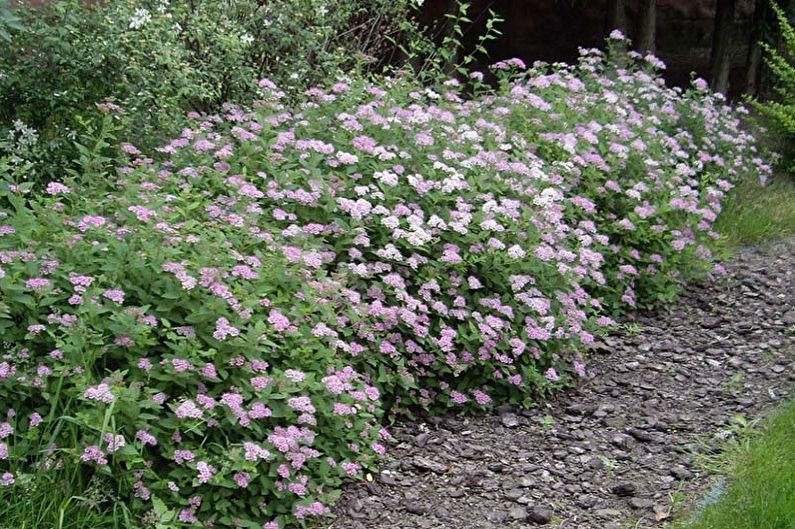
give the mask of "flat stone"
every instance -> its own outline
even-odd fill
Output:
[[[416,503],[410,503],[405,506],[406,511],[412,514],[422,515],[428,512],[427,508],[420,504]]]
[[[634,483],[628,482],[622,482],[614,485],[610,489],[613,494],[624,497],[633,495],[637,491],[637,487]]]
[[[670,469],[670,474],[676,478],[680,480],[687,480],[693,478],[693,473],[684,467],[682,466],[677,466]]]
[[[501,416],[501,422],[505,427],[510,428],[517,428],[520,424],[520,419],[516,414],[512,413],[506,413]]]
[[[645,510],[650,509],[654,506],[654,502],[651,500],[643,498],[639,498],[635,497],[635,498],[630,499],[629,503],[632,508],[640,510]]]
[[[415,457],[412,463],[416,468],[442,474],[447,471],[447,466],[441,463],[435,461],[431,459],[424,457]]]
[[[604,509],[599,509],[594,511],[595,515],[601,518],[614,519],[620,518],[623,513],[616,509],[606,508]]]
[[[533,522],[537,524],[541,525],[549,523],[552,519],[554,515],[553,511],[546,507],[537,506],[530,510],[529,519]]]
[[[529,515],[527,509],[524,507],[514,507],[509,510],[509,515],[512,520],[517,521],[526,521]]]

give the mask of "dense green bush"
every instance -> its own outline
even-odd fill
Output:
[[[55,178],[74,157],[73,141],[99,119],[95,105],[109,99],[126,109],[126,127],[119,131],[123,138],[150,149],[163,139],[164,131],[177,129],[183,115],[190,110],[211,111],[225,101],[250,100],[254,94],[254,80],[267,75],[285,86],[303,87],[347,73],[383,66],[395,52],[387,40],[422,42],[422,35],[409,20],[413,4],[411,0],[342,0],[328,4],[311,0],[238,1],[212,0],[149,0],[141,2],[118,0],[90,3],[80,0],[54,0],[35,8],[23,3],[14,11],[19,19],[6,33],[11,38],[0,47],[0,152],[11,152],[21,160],[35,162],[39,173]]]

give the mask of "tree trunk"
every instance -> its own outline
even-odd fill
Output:
[[[607,4],[606,25],[606,33],[609,33],[614,30],[617,29],[626,35],[626,0],[608,0]]]
[[[655,53],[656,47],[656,0],[640,0],[639,18],[638,25],[637,50],[643,53]]]
[[[767,0],[756,0],[754,13],[750,35],[746,63],[746,83],[745,90],[746,94],[753,97],[757,95],[758,89],[761,64],[762,50],[760,43],[765,37],[765,28],[767,20],[768,5]]]
[[[711,56],[710,60],[711,86],[714,91],[727,95],[729,86],[729,75],[731,67],[731,50],[735,8],[735,0],[717,0],[713,33]]]

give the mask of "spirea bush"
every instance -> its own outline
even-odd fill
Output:
[[[582,350],[624,310],[672,298],[684,275],[712,270],[708,244],[722,199],[740,174],[765,178],[770,171],[734,112],[700,80],[688,91],[666,88],[656,71],[663,66],[655,58],[630,55],[609,61],[597,50],[585,50],[578,66],[536,64],[528,70],[518,59],[495,64],[500,86],[487,89],[475,73],[464,88],[454,79],[434,88],[417,86],[408,76],[388,79],[379,85],[360,82],[309,89],[298,106],[286,106],[283,93],[269,79],[260,80],[260,97],[250,109],[228,105],[217,115],[190,114],[191,125],[152,154],[123,143],[117,178],[87,187],[78,177],[34,190],[32,184],[3,186],[0,231],[0,327],[5,351],[0,359],[0,480],[9,492],[30,474],[76,464],[113,482],[134,511],[163,526],[282,527],[325,513],[343,481],[373,469],[388,437],[379,422],[392,413],[488,405],[492,401],[530,404],[531,397],[587,373]]]

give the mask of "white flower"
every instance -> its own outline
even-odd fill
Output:
[[[132,16],[130,21],[129,28],[135,30],[139,29],[144,26],[147,22],[151,21],[152,17],[150,13],[147,9],[141,8],[137,8]]]
[[[519,259],[525,257],[525,251],[518,245],[512,245],[508,250],[508,256],[514,259]]]
[[[389,171],[380,171],[374,173],[374,178],[379,181],[383,184],[391,187],[397,185],[399,180],[398,175]]]
[[[249,45],[254,41],[254,37],[247,33],[241,36],[240,39],[244,44]]]
[[[386,217],[381,220],[381,224],[389,228],[394,230],[398,227],[400,223],[398,218],[395,216],[390,216]]]
[[[8,138],[13,141],[15,140],[19,149],[24,149],[37,143],[39,137],[37,130],[29,126],[17,118],[13,123],[14,127],[14,130],[9,132]]]

